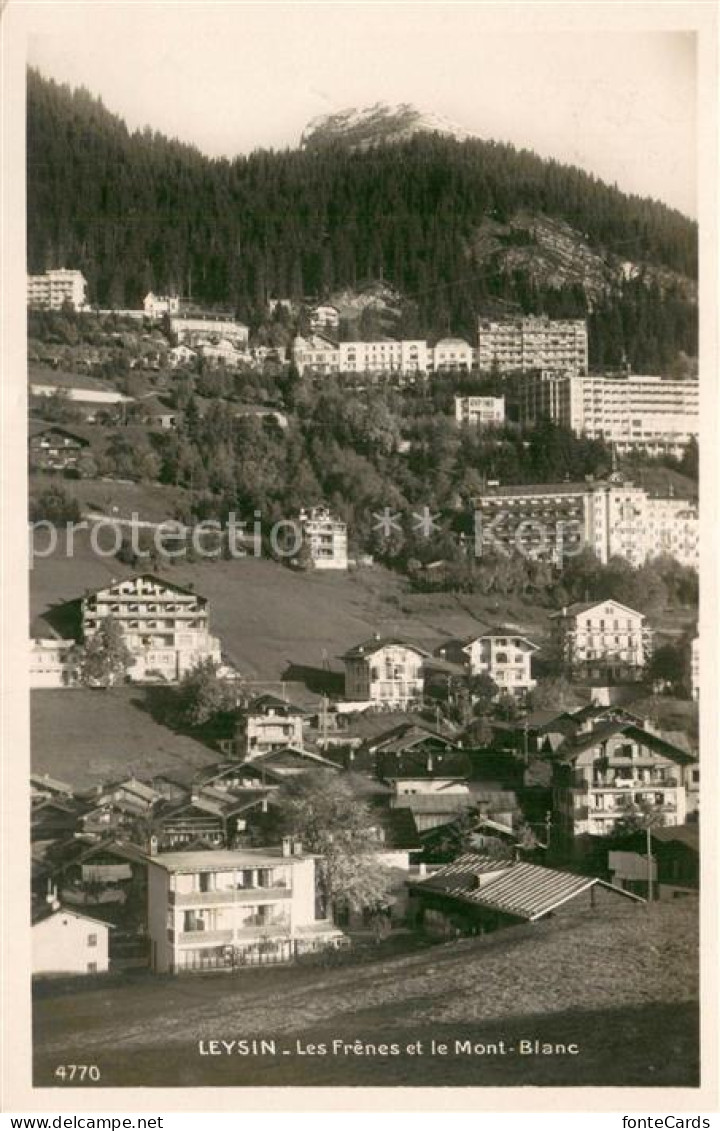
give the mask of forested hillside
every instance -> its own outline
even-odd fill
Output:
[[[407,301],[399,330],[404,334],[460,333],[473,337],[476,314],[487,306],[590,317],[591,363],[611,365],[626,356],[636,370],[671,369],[681,352],[696,356],[697,318],[696,297],[697,229],[694,222],[658,203],[627,196],[586,174],[499,143],[418,135],[406,143],[359,152],[332,145],[320,151],[261,151],[231,160],[211,160],[196,150],[147,130],[134,133],[85,90],[72,90],[28,72],[28,267],[33,272],[60,265],[81,268],[89,282],[91,301],[101,305],[136,306],[149,289],[191,294],[198,300],[230,304],[253,325],[263,318],[267,296],[327,296],[335,289],[382,278],[397,287]],[[566,267],[579,256],[590,256],[602,269],[579,274]]]

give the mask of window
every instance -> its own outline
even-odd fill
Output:
[[[97,934],[93,933],[88,935],[87,940],[87,947],[97,947]]]
[[[97,962],[92,962],[87,964],[87,974],[93,974],[97,973]]]

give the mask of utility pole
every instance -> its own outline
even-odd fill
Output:
[[[653,903],[653,865],[652,846],[651,827],[648,823],[646,827],[646,848],[647,870],[647,899],[648,903]]]

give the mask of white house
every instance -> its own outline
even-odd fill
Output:
[[[70,908],[62,906],[54,899],[34,909],[32,919],[32,970],[34,975],[91,974],[108,972],[109,964],[109,927],[107,923]]]
[[[695,637],[691,643],[691,692],[693,700],[699,700],[700,692],[700,641],[699,637]]]
[[[318,305],[311,310],[310,315],[310,326],[313,331],[335,331],[339,328],[340,316],[340,312],[337,307],[328,303]]]
[[[376,707],[388,709],[403,709],[422,700],[424,688],[423,664],[429,653],[420,648],[395,637],[382,638],[377,636],[350,649],[342,658],[345,664],[345,695],[347,699],[371,702]]]
[[[236,967],[265,957],[277,961],[288,960],[303,952],[339,944],[344,937],[327,915],[316,889],[316,856],[303,853],[301,844],[287,837],[280,848],[170,852],[148,857],[148,916],[151,945],[151,969],[160,973]]]
[[[612,599],[598,602],[577,603],[550,615],[555,625],[565,663],[574,676],[584,679],[601,679],[609,677],[615,680],[634,681],[641,677],[652,651],[652,633],[643,614]]]
[[[473,365],[473,350],[470,344],[461,338],[446,338],[438,341],[431,351],[432,367],[435,373],[442,372],[470,372]]]
[[[497,684],[500,691],[515,695],[523,695],[535,687],[537,682],[531,675],[531,658],[540,647],[521,635],[509,632],[496,632],[474,637],[465,642],[454,641],[440,649],[442,655],[464,664],[473,676],[487,674]]]
[[[347,539],[347,524],[331,515],[330,511],[325,506],[316,506],[307,511],[301,510],[298,520],[303,542],[307,545],[315,569],[326,570],[346,570],[348,566]]]
[[[455,418],[457,423],[481,427],[496,426],[503,424],[505,420],[505,397],[483,396],[455,396]]]
[[[170,349],[167,355],[170,368],[176,368],[190,365],[197,359],[197,352],[184,345],[184,343]]]
[[[157,319],[166,314],[170,315],[179,313],[180,307],[180,300],[178,296],[156,295],[150,291],[145,297],[143,304],[144,313],[148,318]]]
[[[72,652],[77,643],[71,639],[49,638],[36,638],[30,640],[29,675],[30,688],[59,688],[72,686],[76,682],[77,674],[77,666],[72,657]]]
[[[67,303],[76,311],[84,310],[87,305],[87,281],[79,270],[57,268],[40,275],[28,275],[27,280],[27,305],[32,308],[60,310]]]

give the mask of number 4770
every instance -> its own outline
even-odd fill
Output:
[[[100,1080],[100,1069],[95,1065],[82,1065],[71,1064],[57,1066],[54,1075],[64,1083],[68,1083],[74,1081],[82,1082],[86,1080],[96,1082]]]

